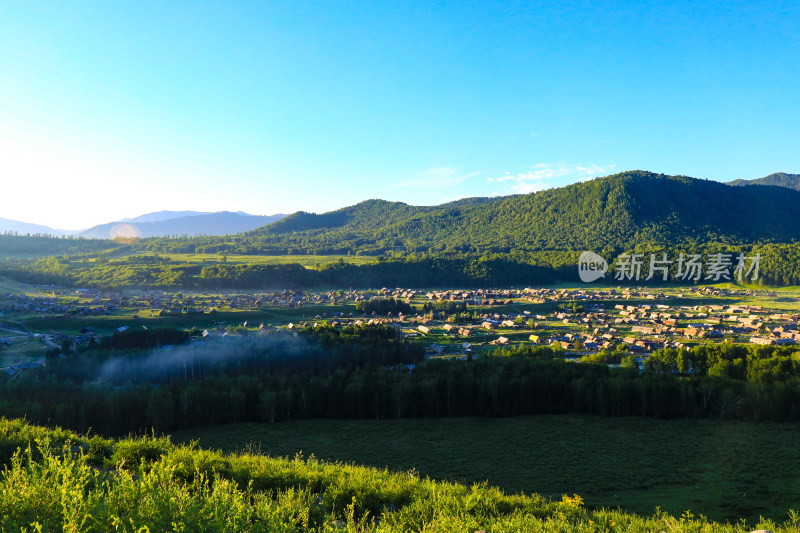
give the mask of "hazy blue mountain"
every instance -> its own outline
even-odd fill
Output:
[[[175,211],[164,210],[145,214],[136,217],[123,219],[119,222],[135,223],[156,222],[189,216],[212,214],[211,212],[189,211]]]
[[[78,232],[79,236],[91,238],[106,239],[121,235],[125,236],[136,235],[142,237],[213,235],[226,235],[246,232],[278,220],[286,215],[280,214],[266,216],[252,215],[240,212],[226,212],[206,213],[166,218],[153,221],[136,221],[142,218],[146,219],[152,216],[169,216],[166,214],[175,212],[153,213],[125,221],[103,224]]]
[[[21,235],[30,234],[45,234],[58,236],[74,234],[77,231],[55,229],[48,226],[18,221],[0,217],[0,233],[11,232],[15,232]]]
[[[772,186],[788,188],[800,191],[800,174],[791,174],[780,172],[778,173],[774,173],[762,178],[747,180],[739,179],[728,182],[728,185],[739,186],[748,186],[755,185]]]

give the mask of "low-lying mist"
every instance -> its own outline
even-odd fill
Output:
[[[100,382],[117,385],[128,383],[159,383],[168,381],[198,379],[210,374],[239,368],[242,372],[259,369],[263,370],[291,359],[312,355],[317,351],[306,339],[287,333],[278,333],[269,335],[249,336],[231,335],[209,340],[195,340],[187,344],[166,346],[146,351],[111,356],[103,362],[97,375]]]

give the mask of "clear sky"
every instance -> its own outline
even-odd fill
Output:
[[[159,210],[242,210],[259,215],[300,210],[323,212],[374,197],[428,206],[466,196],[491,196],[538,190],[625,170],[640,169],[726,181],[800,170],[800,9],[798,1],[609,2],[357,1],[45,1],[11,0],[0,3],[0,217],[74,229]]]

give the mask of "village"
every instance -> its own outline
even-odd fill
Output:
[[[460,346],[468,350],[477,344],[495,346],[532,344],[537,345],[553,345],[571,355],[602,350],[622,350],[644,354],[663,348],[686,348],[701,342],[731,342],[767,345],[800,343],[800,313],[779,312],[759,305],[723,304],[706,303],[693,305],[661,303],[708,297],[726,298],[733,297],[746,298],[752,295],[752,291],[700,288],[671,293],[613,289],[604,290],[528,288],[518,291],[510,290],[487,294],[458,291],[426,292],[423,298],[436,302],[461,300],[482,310],[467,324],[456,323],[455,317],[433,312],[422,316],[386,319],[404,327],[406,335],[433,339],[440,342],[432,344],[432,352],[446,353],[448,344],[458,346],[457,340],[464,341]],[[421,295],[401,290],[383,291],[384,295],[402,298],[409,302]],[[485,307],[493,305],[531,307],[513,312],[493,312]],[[547,304],[554,310],[548,312],[534,310]]]
[[[572,359],[605,350],[635,354],[640,361],[656,350],[666,348],[690,348],[698,343],[721,342],[767,345],[786,345],[800,342],[800,313],[790,307],[781,309],[781,302],[795,298],[777,298],[776,292],[719,287],[686,287],[661,289],[621,288],[515,288],[488,290],[427,290],[404,288],[357,290],[242,292],[214,294],[191,294],[150,291],[113,292],[88,289],[63,289],[39,286],[35,291],[6,294],[0,301],[0,369],[9,375],[47,364],[43,354],[56,352],[59,358],[102,337],[133,328],[173,327],[202,330],[201,339],[244,334],[255,334],[325,324],[338,329],[347,325],[386,324],[398,329],[406,340],[423,344],[429,357],[464,359],[506,346],[550,346]],[[408,304],[412,313],[360,313],[356,309],[358,303],[388,299]],[[775,301],[769,308],[748,302]]]

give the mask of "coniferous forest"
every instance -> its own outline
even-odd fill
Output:
[[[321,326],[304,328],[298,335],[276,334],[229,343],[193,345],[184,332],[169,329],[118,333],[66,359],[53,358],[42,372],[5,381],[0,392],[0,405],[5,416],[24,417],[36,423],[61,425],[83,431],[91,429],[107,435],[123,435],[154,429],[161,432],[227,423],[351,418],[374,419],[482,416],[503,417],[537,414],[587,414],[612,417],[629,416],[726,419],[759,422],[800,421],[800,349],[790,346],[700,345],[690,350],[663,349],[649,355],[641,372],[630,356],[620,369],[609,368],[605,363],[577,365],[563,360],[563,354],[551,347],[504,348],[472,361],[425,360],[421,345],[401,340],[393,327],[364,325],[339,328]],[[168,349],[153,347],[170,343]]]

